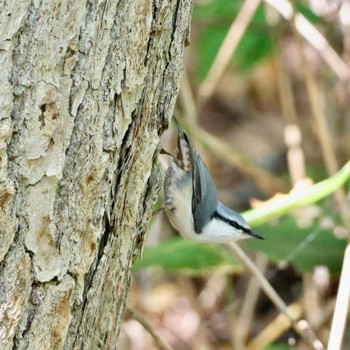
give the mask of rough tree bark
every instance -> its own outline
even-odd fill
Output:
[[[184,46],[187,42],[191,0],[78,0],[0,1],[0,262],[0,349],[115,349],[130,279],[130,266],[142,249],[143,240],[160,185],[160,171],[158,165],[159,137],[168,123],[175,101]]]

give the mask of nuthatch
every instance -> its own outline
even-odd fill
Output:
[[[200,156],[189,141],[188,137],[174,117],[178,131],[178,138],[176,150],[165,176],[164,185],[164,190],[165,200],[164,207],[167,215],[173,227],[179,231],[186,238],[195,241],[211,243],[224,243],[250,237],[254,237],[260,239],[264,238],[252,232],[247,223],[240,214],[222,204],[218,199],[215,185],[204,162]]]

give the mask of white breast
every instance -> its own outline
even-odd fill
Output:
[[[250,237],[244,234],[241,230],[238,230],[224,222],[217,219],[212,219],[203,229],[201,235],[203,235],[202,241],[218,243],[226,243]]]
[[[182,235],[186,238],[194,240],[197,235],[194,231],[193,219],[191,206],[192,200],[192,187],[190,181],[186,182],[179,182],[173,181],[168,187],[165,193],[166,200],[165,203],[165,211],[173,227]]]
[[[165,201],[164,205],[165,211],[173,227],[184,237],[193,241],[219,243],[225,243],[244,238],[242,233],[226,223],[216,219],[213,219],[205,226],[200,234],[194,233],[194,227],[192,211],[192,185],[190,175],[180,169],[173,163],[169,167],[165,180],[166,186],[164,187],[165,197]]]

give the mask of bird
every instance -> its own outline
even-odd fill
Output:
[[[227,243],[246,238],[253,237],[259,239],[264,239],[263,237],[253,232],[247,223],[241,215],[223,204],[218,198],[215,184],[202,158],[190,142],[188,137],[175,117],[173,117],[176,125],[178,134],[177,145],[173,157],[165,174],[163,187],[165,200],[163,206],[167,216],[172,226],[185,238],[193,241],[205,243]]]

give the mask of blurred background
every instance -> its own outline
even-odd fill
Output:
[[[291,193],[305,193],[314,184],[332,177],[350,158],[350,0],[322,0],[298,1],[276,0],[194,0],[190,44],[186,50],[179,95],[175,113],[206,163],[217,185],[219,198],[228,206],[242,212]],[[152,220],[143,257],[134,266],[127,310],[120,338],[119,349],[236,349],[260,349],[279,350],[312,348],[306,339],[290,325],[260,288],[256,280],[226,246],[201,244],[185,241],[171,228],[164,213],[160,210]],[[335,190],[326,189],[331,195],[319,195],[320,200],[288,210],[281,215],[273,215],[251,223],[254,231],[264,236],[264,241],[247,240],[239,244],[289,307],[295,318],[305,320],[314,333],[310,338],[327,345],[330,335],[342,265],[349,232],[349,210],[345,207],[349,197],[349,180],[346,185]],[[176,136],[172,125],[164,136],[164,149],[173,152]],[[346,323],[342,349],[350,349],[350,326]],[[169,159],[160,157],[164,165]]]

